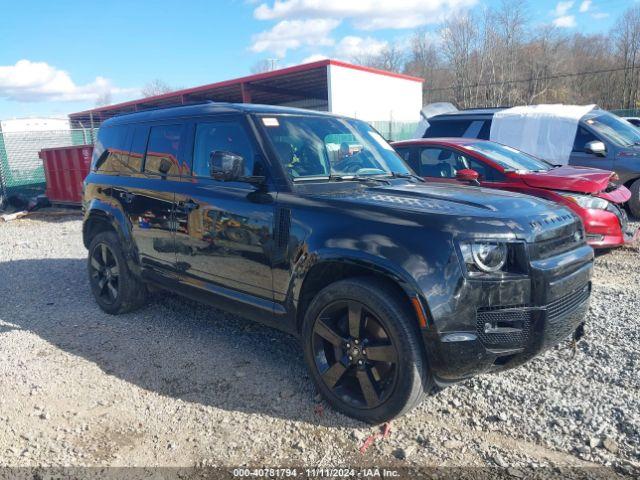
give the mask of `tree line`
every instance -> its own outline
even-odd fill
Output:
[[[606,109],[625,109],[640,108],[640,5],[630,7],[618,18],[610,32],[602,34],[565,33],[554,26],[533,26],[528,15],[529,5],[525,0],[504,0],[499,7],[473,10],[452,16],[446,20],[438,32],[416,31],[409,42],[391,44],[378,55],[352,58],[357,63],[425,78],[423,100],[425,104],[440,101],[448,101],[460,108],[465,108],[547,103],[589,104],[595,103]]]

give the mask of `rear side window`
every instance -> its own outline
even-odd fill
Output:
[[[128,171],[127,160],[129,145],[128,128],[124,126],[107,127],[100,127],[97,141],[94,149],[93,160],[93,170],[99,172],[120,173]]]
[[[426,131],[424,135],[425,138],[447,137],[462,137],[471,125],[472,121],[470,120],[441,120],[430,122],[430,126]]]
[[[217,122],[197,123],[194,147],[193,176],[210,177],[210,160],[214,152],[219,151],[230,152],[243,157],[245,162],[245,175],[249,176],[253,175],[255,153],[250,139],[242,125],[234,121],[219,121]]]
[[[149,137],[144,164],[144,173],[157,174],[164,176],[178,176],[180,173],[178,158],[183,139],[183,126],[179,124],[173,125],[153,126],[150,130]]]

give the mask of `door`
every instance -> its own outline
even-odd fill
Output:
[[[132,145],[128,164],[137,169],[137,174],[131,174],[128,187],[122,193],[121,201],[130,222],[133,237],[143,269],[160,270],[174,270],[176,262],[174,236],[175,227],[174,206],[176,186],[180,184],[181,157],[184,149],[185,129],[184,124],[168,124],[164,125],[137,126],[134,131]]]
[[[211,178],[209,161],[215,151],[231,152],[245,158],[245,176],[264,175],[264,166],[244,117],[212,117],[192,122],[189,135],[192,155],[192,167],[176,195],[176,240],[177,264],[181,274],[189,285],[204,288],[211,284],[273,301],[271,262],[271,251],[274,226],[274,195],[267,187],[259,188],[248,182],[229,182]]]
[[[601,141],[592,131],[579,124],[577,131],[569,163],[572,165],[596,168],[607,170],[613,170],[613,152],[610,146],[604,142],[607,147],[607,156],[605,157],[586,152],[585,145],[592,141]]]

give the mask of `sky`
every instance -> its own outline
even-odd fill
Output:
[[[173,87],[186,88],[248,75],[257,62],[271,58],[280,68],[326,57],[344,59],[378,52],[390,43],[406,41],[417,28],[436,33],[446,16],[466,9],[480,9],[497,4],[500,0],[130,0],[26,0],[0,0],[2,19],[0,31],[0,120],[33,116],[60,116],[94,107],[99,99],[109,95],[114,103],[140,97],[140,91],[150,80],[159,79]],[[564,32],[607,33],[621,12],[636,0],[529,0],[527,9],[533,25],[554,25]]]

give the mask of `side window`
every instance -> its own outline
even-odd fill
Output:
[[[482,127],[479,132],[477,138],[479,139],[486,140],[490,140],[491,120],[484,120],[483,123]]]
[[[469,120],[442,120],[430,122],[430,127],[426,130],[424,137],[426,138],[447,137],[462,137],[469,128],[472,122]]]
[[[128,127],[124,126],[117,126],[113,127],[101,127],[98,134],[98,139],[94,151],[94,161],[93,166],[94,170],[101,172],[113,172],[117,173],[127,171],[127,158],[129,147]]]
[[[145,126],[136,126],[133,132],[133,137],[128,159],[128,164],[130,171],[137,172],[141,172],[142,170],[143,160],[147,145],[149,131],[149,127]]]
[[[492,182],[499,182],[505,180],[504,174],[492,167],[470,157],[462,155],[459,155],[459,164],[464,167],[462,168],[471,169],[478,172],[480,181],[481,180]]]
[[[455,156],[453,151],[445,148],[430,147],[421,149],[420,154],[420,176],[443,178],[455,178],[456,171],[455,166]]]
[[[585,146],[588,142],[599,140],[593,134],[583,127],[579,126],[577,131],[573,149],[574,152],[585,152]]]
[[[483,127],[484,121],[480,120],[473,120],[463,135],[464,138],[478,138],[480,132]]]
[[[183,125],[164,125],[162,126],[153,126],[150,130],[149,139],[144,162],[144,169],[145,173],[175,176],[180,174],[178,161],[178,157],[181,145]]]
[[[254,161],[255,153],[250,138],[241,124],[234,121],[218,121],[220,122],[197,123],[195,136],[193,162],[193,176],[210,177],[210,160],[214,152],[219,151],[224,151],[233,153],[242,156],[245,162],[245,175],[250,176],[254,174]]]
[[[411,151],[409,147],[397,147],[395,149],[398,154],[404,161],[408,163],[410,160],[410,153]]]

